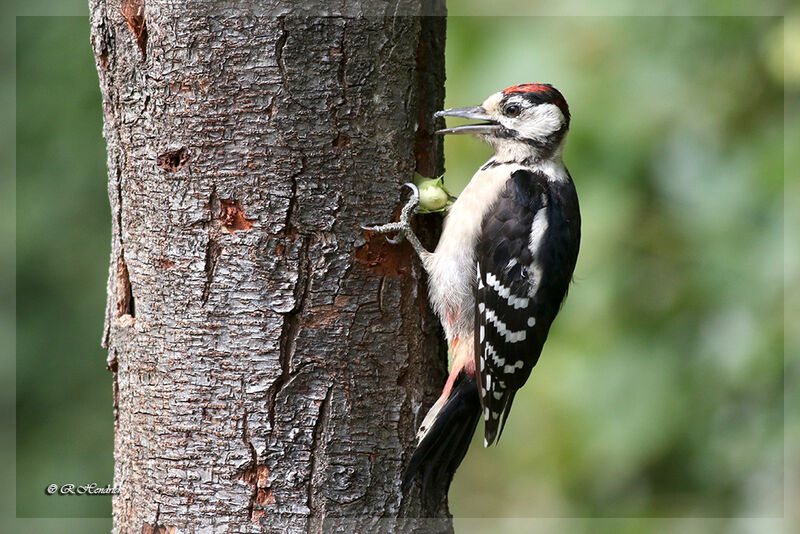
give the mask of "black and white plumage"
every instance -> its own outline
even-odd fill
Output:
[[[538,360],[551,325],[567,291],[577,257],[580,234],[580,216],[574,187],[568,174],[561,180],[551,180],[540,171],[521,169],[511,173],[490,210],[485,214],[476,248],[475,323],[475,356],[478,372],[485,427],[485,445],[491,444],[497,436],[498,428],[508,416],[516,390],[525,383]]]
[[[439,130],[440,134],[474,134],[491,145],[495,155],[480,168],[450,209],[436,251],[427,252],[415,237],[405,216],[400,222],[367,229],[405,235],[421,258],[429,277],[429,296],[432,307],[439,316],[453,356],[450,375],[438,401],[431,408],[418,429],[418,444],[405,475],[405,487],[415,478],[421,478],[422,490],[434,504],[443,498],[454,473],[466,453],[477,419],[484,419],[484,445],[495,443],[507,418],[517,390],[524,385],[539,358],[552,323],[566,295],[576,263],[580,239],[580,215],[574,183],[562,161],[563,146],[570,123],[570,112],[560,92],[548,84],[521,84],[491,95],[480,106],[447,110],[436,114],[477,120],[483,122]],[[415,207],[413,197],[403,213]]]

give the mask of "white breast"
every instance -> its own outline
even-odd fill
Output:
[[[473,286],[476,280],[475,249],[480,232],[481,224],[486,213],[492,206],[506,182],[514,171],[521,169],[520,165],[512,163],[501,165],[477,172],[452,206],[445,221],[443,231],[435,252],[426,258],[425,262],[430,278],[430,300],[435,312],[440,316],[449,342],[458,337],[468,336],[474,325],[474,303]]]

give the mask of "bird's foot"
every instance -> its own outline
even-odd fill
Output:
[[[362,230],[382,234],[396,234],[394,238],[386,237],[387,241],[392,244],[400,244],[404,238],[408,239],[414,249],[420,257],[424,257],[428,252],[421,244],[412,229],[410,219],[417,211],[419,204],[419,190],[415,184],[410,182],[403,184],[411,189],[411,197],[402,209],[398,222],[389,223],[381,225],[371,226],[361,226]]]

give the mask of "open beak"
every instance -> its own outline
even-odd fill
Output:
[[[445,117],[450,116],[477,120],[486,122],[475,124],[469,124],[452,128],[446,128],[434,132],[441,135],[452,134],[488,134],[496,131],[500,125],[489,116],[485,108],[480,105],[475,107],[455,108],[436,112],[433,117]]]

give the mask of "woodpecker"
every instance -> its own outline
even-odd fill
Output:
[[[518,389],[524,385],[538,360],[550,328],[566,296],[577,259],[580,240],[580,214],[576,188],[561,158],[571,115],[563,95],[550,84],[529,83],[509,87],[488,97],[480,106],[439,111],[435,117],[460,117],[481,122],[439,130],[437,134],[473,134],[489,144],[495,154],[478,170],[449,210],[438,245],[433,253],[425,250],[411,229],[410,220],[417,207],[419,195],[411,183],[412,195],[398,222],[364,229],[386,234],[398,234],[394,242],[407,238],[420,257],[429,278],[429,301],[441,321],[453,358],[450,373],[441,395],[424,418],[417,435],[418,444],[404,475],[404,491],[420,474],[423,500],[426,494],[437,503],[445,496],[454,473],[465,456],[479,419],[484,420],[484,447],[499,439]]]

